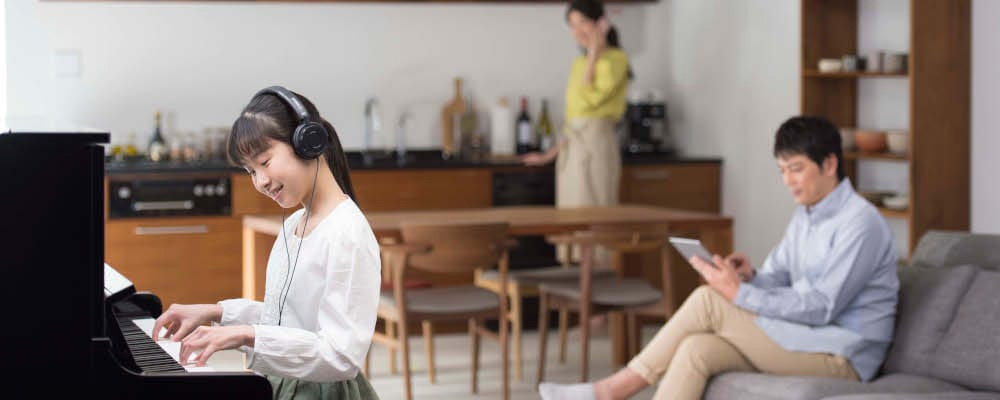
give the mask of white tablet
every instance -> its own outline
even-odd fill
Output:
[[[672,245],[683,255],[685,260],[689,260],[693,256],[697,256],[712,265],[712,254],[701,244],[700,240],[680,237],[670,237],[669,239]]]

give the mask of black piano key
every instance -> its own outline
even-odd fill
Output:
[[[133,323],[131,319],[123,318],[119,318],[118,323],[124,338],[136,364],[141,368],[143,372],[185,372],[186,370],[138,327]]]

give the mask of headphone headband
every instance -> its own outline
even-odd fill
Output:
[[[291,108],[297,119],[297,125],[290,138],[291,145],[298,156],[308,160],[314,159],[325,151],[330,141],[330,135],[318,118],[314,120],[300,98],[292,92],[281,86],[271,86],[258,91],[253,98],[265,94],[270,94],[274,95]]]
[[[270,86],[259,91],[253,96],[256,97],[265,94],[272,94],[279,97],[286,104],[290,106],[297,117],[299,122],[307,121],[311,119],[309,112],[299,98],[293,93],[287,89],[281,86]]]

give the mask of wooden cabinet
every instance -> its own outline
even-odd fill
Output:
[[[360,170],[350,173],[359,204],[364,211],[394,211],[438,209],[481,208],[491,207],[492,171],[488,168],[471,168],[465,169],[407,170]]]
[[[282,212],[281,207],[272,199],[262,194],[256,190],[249,175],[245,173],[234,173],[231,175],[232,197],[232,205],[233,215],[239,216],[249,214],[278,214]],[[295,210],[285,210],[289,213]]]
[[[680,164],[626,166],[623,170],[620,189],[620,203],[656,205],[656,206],[719,213],[721,209],[721,165],[717,163],[686,163]]]
[[[138,290],[152,291],[160,297],[165,307],[173,303],[214,303],[222,299],[239,297],[241,293],[241,220],[233,217],[186,217],[182,218],[145,218],[110,220],[105,225],[105,260],[132,281]]]

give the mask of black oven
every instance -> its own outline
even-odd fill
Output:
[[[110,175],[108,188],[109,218],[113,219],[122,218],[176,216],[223,216],[230,215],[232,206],[230,177],[228,172],[190,172],[186,173],[166,173],[120,174]]]

